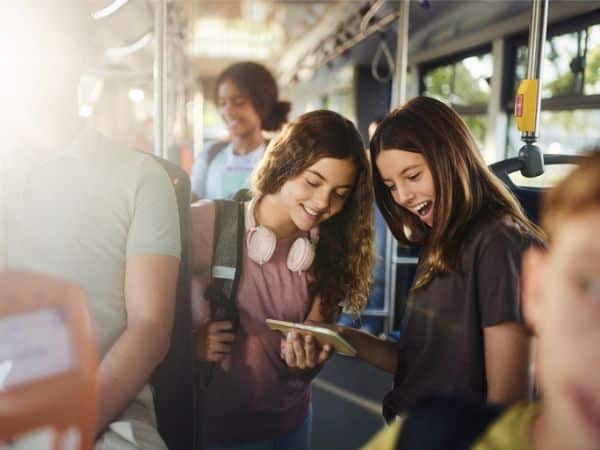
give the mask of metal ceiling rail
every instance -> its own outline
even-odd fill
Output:
[[[323,58],[319,60],[308,68],[317,70],[344,53],[368,37],[390,24],[398,18],[400,13],[399,10],[393,12],[388,14],[369,26],[363,31],[359,31],[358,33],[334,48],[332,52],[326,54]],[[337,37],[337,35],[332,35],[326,39],[331,39]],[[301,64],[299,65],[302,67],[306,67]],[[317,49],[312,52],[319,51]]]

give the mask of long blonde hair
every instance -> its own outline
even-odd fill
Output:
[[[371,282],[371,271],[374,258],[373,199],[369,162],[360,136],[353,123],[333,111],[319,110],[304,114],[284,127],[280,135],[271,141],[259,165],[253,175],[252,186],[255,195],[261,196],[278,192],[286,181],[295,178],[321,158],[328,157],[339,159],[352,158],[357,170],[356,182],[341,211],[320,225],[320,237],[313,266],[314,280],[310,287],[311,295],[322,299],[321,311],[331,321],[339,311],[339,304],[343,301],[350,312],[358,313],[366,304]]]
[[[541,240],[544,233],[526,217],[519,203],[508,189],[487,167],[466,124],[456,112],[442,102],[426,97],[417,97],[392,112],[379,125],[370,143],[371,160],[374,164],[380,152],[392,149],[397,149],[419,153],[424,157],[433,177],[436,198],[434,212],[433,228],[429,229],[418,217],[395,203],[375,164],[373,174],[375,197],[378,205],[392,233],[399,242],[413,246],[424,246],[424,269],[413,285],[414,290],[424,287],[436,274],[445,273],[453,269],[464,237],[487,217],[510,216],[523,232],[528,231]]]

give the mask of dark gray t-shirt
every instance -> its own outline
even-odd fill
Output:
[[[406,306],[398,355],[398,365],[394,380],[394,389],[386,395],[383,405],[384,416],[389,420],[422,397],[435,393],[447,393],[486,402],[487,394],[487,384],[485,368],[483,328],[507,322],[522,322],[520,306],[520,272],[522,255],[525,249],[537,241],[531,234],[520,231],[510,218],[489,220],[466,238],[461,247],[455,271],[437,276],[427,285],[412,295]],[[417,271],[417,277],[424,268],[420,266]]]

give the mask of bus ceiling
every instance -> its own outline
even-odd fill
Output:
[[[263,63],[277,73],[282,84],[312,77],[317,70],[344,64],[369,65],[381,39],[374,31],[384,32],[388,46],[394,52],[397,13],[400,2],[376,0],[358,2],[297,0],[282,1],[262,0],[187,0],[165,1],[167,8],[167,42],[174,64],[187,64],[194,74],[191,78],[212,79],[231,61],[252,59]],[[442,58],[504,35],[526,31],[531,17],[531,3],[520,1],[482,1],[419,0],[410,2],[408,56],[409,65]],[[105,76],[151,77],[156,33],[155,8],[159,1],[129,0],[95,1],[96,8],[94,15],[103,52],[102,62],[97,70]],[[584,13],[599,7],[598,2],[569,2],[553,1],[549,13],[549,21]],[[370,26],[372,33],[364,33]]]

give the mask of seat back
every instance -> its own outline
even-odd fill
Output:
[[[152,375],[150,381],[153,386],[159,432],[170,450],[191,450],[195,448],[195,428],[196,424],[194,362],[192,346],[192,320],[190,294],[191,266],[191,229],[190,206],[191,187],[189,177],[182,169],[163,159],[155,158],[171,178],[177,200],[180,222],[182,253],[177,288],[175,314],[170,346],[168,354]]]
[[[490,169],[496,176],[502,180],[518,199],[527,215],[533,222],[538,223],[541,203],[541,198],[545,188],[518,186],[510,179],[509,175],[524,168],[525,163],[522,158],[517,157],[504,160],[490,165]],[[578,164],[585,158],[584,156],[568,155],[557,155],[547,154],[543,155],[544,161],[544,165],[555,165]]]

